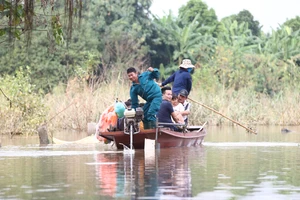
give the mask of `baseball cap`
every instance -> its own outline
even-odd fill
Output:
[[[179,95],[186,97],[188,96],[188,91],[184,89],[182,89],[181,91],[180,89]]]

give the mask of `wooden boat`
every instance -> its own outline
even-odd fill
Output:
[[[99,136],[100,136],[114,142],[118,150],[119,149],[123,149],[124,145],[129,148],[140,149],[144,149],[145,145],[145,139],[151,139],[155,141],[158,148],[184,147],[196,146],[202,143],[207,133],[205,128],[202,126],[189,126],[184,129],[184,131],[180,132],[173,131],[168,128],[160,128],[160,127],[153,129],[147,129],[141,130],[137,133],[131,135],[125,132],[127,131],[113,131],[99,132]]]
[[[156,122],[156,128],[150,129],[144,129],[140,127],[142,121],[144,116],[143,109],[139,107],[134,110],[130,108],[124,111],[124,117],[118,120],[118,124],[117,121],[116,116],[112,106],[102,114],[100,118],[99,125],[96,132],[101,138],[105,138],[106,140],[113,141],[118,149],[128,148],[129,149],[145,149],[145,139],[153,140],[156,148],[184,147],[195,146],[201,144],[206,134],[206,131],[203,126],[190,126],[188,127],[184,124],[180,124],[166,123]],[[177,126],[181,127],[182,132],[173,131],[165,127],[170,125]]]

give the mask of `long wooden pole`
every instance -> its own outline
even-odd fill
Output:
[[[248,131],[252,133],[256,134],[258,133],[253,130],[238,122],[228,117],[212,108],[209,107],[205,105],[190,98],[187,99],[192,100],[190,101],[194,102],[214,112],[220,115],[236,124],[244,128]]]

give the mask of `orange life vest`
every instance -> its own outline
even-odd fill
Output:
[[[100,119],[98,125],[99,123],[99,132],[107,132],[110,127],[116,127],[117,125],[118,118],[117,114],[116,114],[114,109],[114,105],[111,105],[101,114]]]

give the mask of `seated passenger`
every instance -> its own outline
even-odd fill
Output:
[[[168,127],[172,130],[179,131],[179,130],[175,125],[171,125],[174,123],[173,122],[171,118],[172,117],[176,123],[179,123],[179,120],[176,115],[174,111],[173,107],[171,103],[172,96],[172,92],[170,87],[165,87],[161,89],[162,93],[162,99],[163,99],[159,110],[157,114],[158,122],[166,123],[170,123],[170,125],[163,125],[164,127]]]
[[[182,115],[186,125],[188,124],[188,116],[190,113],[190,111],[191,103],[187,101],[188,95],[188,94],[187,90],[183,89],[179,92],[178,97],[178,102],[182,104],[184,108],[184,111],[180,113],[182,114]]]
[[[183,117],[181,113],[182,112],[184,111],[184,106],[180,103],[178,101],[178,97],[177,95],[173,93],[171,102],[175,113],[179,121],[179,123],[183,124],[185,123]],[[175,122],[174,119],[173,122]]]

